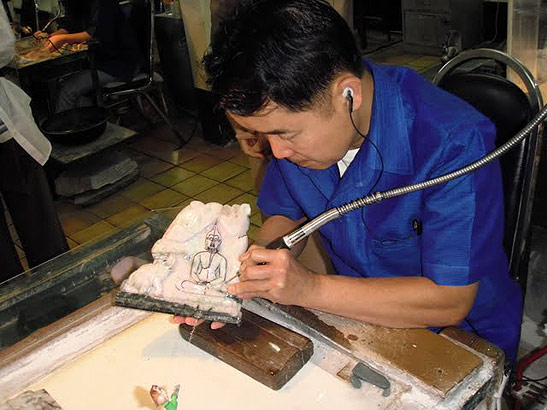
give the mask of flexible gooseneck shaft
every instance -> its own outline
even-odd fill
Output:
[[[269,249],[291,248],[324,225],[333,220],[350,212],[384,200],[400,196],[409,193],[421,190],[444,183],[472,172],[503,155],[522,141],[528,134],[541,125],[542,121],[547,117],[547,105],[545,105],[531,121],[519,132],[512,138],[504,144],[472,163],[466,166],[451,172],[432,179],[421,182],[384,191],[379,191],[326,211],[280,239],[269,244],[265,247]]]

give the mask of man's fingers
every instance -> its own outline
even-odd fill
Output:
[[[239,261],[242,262],[246,260],[250,257],[251,253],[254,249],[259,249],[264,247],[257,245],[253,244],[243,253],[239,256]]]
[[[120,283],[141,266],[149,262],[140,258],[131,256],[129,257],[124,257],[119,261],[111,268],[110,273],[114,283],[118,284]]]
[[[210,329],[219,329],[225,326],[225,323],[219,322],[212,322],[210,327],[212,328]]]
[[[242,151],[247,155],[254,158],[258,158],[260,159],[264,158],[264,156],[262,152],[256,149],[245,144],[242,144],[241,147]]]
[[[174,323],[179,324],[184,324],[186,319],[185,317],[175,316],[172,319]]]
[[[263,280],[268,279],[272,277],[272,270],[270,266],[264,265],[254,265],[250,266],[246,266],[244,269],[240,269],[240,282],[247,281]]]
[[[186,324],[192,326],[197,326],[203,323],[204,321],[203,319],[199,320],[194,318],[188,317],[186,319]]]
[[[204,320],[199,320],[194,318],[188,317],[174,316],[173,318],[173,322],[177,324],[185,324],[191,326],[198,326],[204,322]],[[225,326],[225,323],[219,322],[211,322],[211,326],[210,324],[211,329],[219,329]]]
[[[263,263],[270,263],[276,260],[280,260],[280,258],[285,258],[289,256],[288,251],[284,250],[277,250],[267,249],[263,247],[257,247],[255,248],[250,248],[249,252],[250,254],[250,258],[254,262],[258,264]]]
[[[238,257],[240,258],[238,258],[240,262],[243,262],[249,258],[250,254],[248,251],[246,252],[245,252]]]
[[[256,280],[240,282],[229,286],[228,288],[228,292],[239,297],[241,295],[247,293],[252,293],[259,292],[264,293],[269,291],[272,287],[271,281],[269,280]]]
[[[193,318],[189,317],[173,316],[173,321],[178,324],[186,324],[190,326],[197,326],[204,322],[204,320],[200,320]]]
[[[251,157],[259,159],[263,159],[265,158],[264,154],[263,154],[259,152],[250,151],[245,153]]]

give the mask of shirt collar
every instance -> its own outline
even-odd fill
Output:
[[[367,60],[362,60],[372,74],[374,82],[374,91],[371,120],[368,137],[378,148],[382,157],[384,171],[397,174],[410,175],[414,173],[414,167],[409,138],[409,132],[415,115],[408,105],[405,105],[401,88],[394,78],[387,73],[385,69]],[[358,162],[363,166],[378,170],[383,168],[377,151],[366,142],[361,147],[366,147],[365,158]]]

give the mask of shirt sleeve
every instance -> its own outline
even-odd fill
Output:
[[[285,216],[292,220],[297,220],[305,216],[303,211],[294,199],[282,173],[280,161],[276,159],[272,159],[269,164],[259,193],[257,204],[262,212],[269,216],[278,215]]]
[[[424,275],[440,285],[459,286],[475,283],[488,271],[495,268],[501,263],[506,263],[506,258],[503,248],[503,235],[504,219],[503,196],[500,167],[497,161],[473,172],[444,184],[426,190],[425,196],[422,244],[422,263]],[[458,127],[457,133],[466,133],[469,138],[459,138],[455,134],[442,154],[431,176],[435,177],[453,171],[474,161],[493,149],[495,132],[493,124],[488,121],[484,121],[477,125]]]

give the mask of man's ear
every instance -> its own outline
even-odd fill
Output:
[[[353,112],[357,110],[361,107],[363,100],[362,86],[360,78],[349,74],[339,78],[335,85],[336,93],[343,104],[347,106],[348,112]]]

